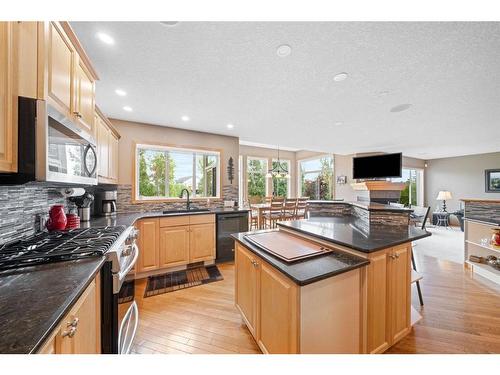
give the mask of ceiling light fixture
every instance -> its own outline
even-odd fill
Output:
[[[180,22],[178,21],[160,21],[160,22],[162,25],[171,27],[175,26]]]
[[[181,120],[185,122],[187,122],[191,119],[187,116],[185,115],[181,117]]]
[[[279,145],[277,148],[277,159],[276,163],[272,163],[276,165],[273,168],[269,169],[266,175],[267,178],[275,177],[280,178],[284,178],[289,179],[290,177],[289,171],[288,171],[286,162],[281,162],[280,157]]]
[[[335,82],[339,82],[343,81],[348,77],[348,73],[344,72],[343,72],[336,74],[333,78]]]
[[[339,122],[335,122],[334,126],[335,124],[335,126],[339,126],[343,125],[343,122],[341,121],[337,121]]]
[[[230,123],[228,124],[227,125],[228,130],[229,129],[233,129],[234,127],[234,125]]]
[[[407,103],[405,104],[403,104],[397,105],[391,108],[390,111],[391,112],[393,113],[400,112],[404,111],[410,108],[411,106],[411,104]]]
[[[130,112],[134,110],[129,106],[124,106],[123,109],[124,110],[128,112]]]
[[[97,38],[101,40],[104,43],[109,45],[113,45],[115,42],[113,38],[107,34],[100,32],[96,34]]]
[[[276,52],[279,57],[286,57],[290,55],[291,53],[291,46],[287,45],[288,44],[279,45]]]
[[[125,96],[127,95],[126,91],[125,91],[121,89],[117,89],[116,88],[115,93],[120,96]]]

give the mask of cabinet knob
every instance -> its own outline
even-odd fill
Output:
[[[67,326],[70,327],[76,327],[78,326],[79,318],[77,317],[75,317],[72,321],[67,323]]]
[[[75,333],[76,333],[77,329],[76,327],[72,326],[69,330],[65,331],[62,333],[62,337],[67,337],[71,338],[74,337]]]
[[[78,118],[82,118],[82,115],[78,112],[76,111],[72,113]]]

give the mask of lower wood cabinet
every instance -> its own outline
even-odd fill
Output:
[[[100,278],[98,275],[87,288],[59,325],[54,331],[38,352],[40,354],[97,354],[101,353],[101,343],[100,338],[101,334],[100,301]]]
[[[236,267],[235,282],[235,296],[236,306],[239,310],[249,330],[254,337],[257,337],[257,313],[259,297],[258,292],[259,288],[258,283],[259,282],[258,265],[256,258],[253,254],[238,244],[236,245],[235,260]]]
[[[215,260],[215,218],[213,214],[205,215],[191,215],[140,219],[136,225],[139,230],[139,241],[140,255],[137,267],[138,273],[142,273],[172,267],[186,265],[190,263]]]

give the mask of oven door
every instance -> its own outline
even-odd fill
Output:
[[[135,277],[134,266],[138,260],[139,250],[137,246],[134,242],[127,249],[122,257],[126,258],[123,263],[124,270],[113,275],[113,289],[118,288],[118,343],[117,341],[118,354],[129,354],[131,349],[132,345],[137,329],[139,317],[138,308],[135,299]]]

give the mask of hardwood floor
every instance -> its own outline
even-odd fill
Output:
[[[500,353],[500,288],[484,279],[478,280],[471,278],[467,270],[460,264],[423,255],[419,257],[417,252],[417,267],[424,276],[422,287],[425,306],[421,311],[415,289],[412,297],[413,305],[423,314],[423,319],[415,325],[411,333],[386,352],[391,353]],[[136,298],[139,306],[140,320],[137,336],[133,348],[133,353],[191,353],[195,354],[208,353],[260,353],[259,349],[243,323],[234,305],[234,267],[231,263],[218,266],[224,277],[223,281],[143,299],[145,280],[137,281]]]

